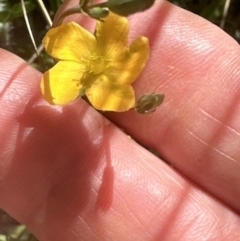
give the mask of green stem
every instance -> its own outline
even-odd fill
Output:
[[[65,17],[71,15],[71,14],[82,13],[82,11],[81,7],[78,6],[67,10],[57,19],[56,24],[53,25],[57,26],[60,25]]]

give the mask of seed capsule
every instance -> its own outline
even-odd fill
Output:
[[[136,105],[135,106],[135,110],[139,113],[144,114],[154,112],[159,105],[161,105],[164,99],[164,94],[159,94],[151,93],[149,94],[145,94],[140,97],[137,101]]]

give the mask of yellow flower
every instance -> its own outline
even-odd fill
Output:
[[[59,61],[53,68],[44,73],[41,83],[41,89],[44,97],[49,103],[61,105],[65,104],[75,99],[82,93],[86,94],[87,98],[96,109],[106,111],[116,111],[120,112],[128,110],[134,106],[135,102],[135,96],[134,91],[131,85],[138,76],[146,64],[149,54],[149,48],[148,39],[144,37],[138,37],[129,47],[127,46],[129,29],[129,24],[126,18],[110,13],[108,17],[104,19],[104,22],[98,20],[94,36],[75,22],[68,22],[49,30],[43,40],[43,43],[48,53]]]

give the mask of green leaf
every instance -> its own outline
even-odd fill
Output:
[[[21,3],[13,4],[15,5],[11,6],[6,3],[2,12],[0,9],[0,22],[6,22],[11,21],[16,18],[23,16],[23,13]],[[35,9],[36,7],[36,6],[33,1],[25,1],[25,4],[26,10],[28,13]]]

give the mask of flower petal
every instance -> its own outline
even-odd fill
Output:
[[[116,62],[112,62],[108,67],[106,72],[109,74],[109,78],[113,79],[117,77],[116,83],[120,84],[130,84],[135,81],[145,66],[148,59],[150,50],[149,47],[149,43],[148,38],[144,37],[138,37],[130,46],[129,50],[124,53]]]
[[[43,40],[44,47],[45,47],[47,52],[52,56],[57,59],[62,60],[68,60],[77,61],[81,62],[82,58],[90,56],[92,52],[96,47],[96,40],[94,36],[89,32],[76,23],[74,22],[67,22],[57,27],[50,29],[47,33]]]
[[[67,103],[77,98],[79,94],[80,89],[82,88],[82,84],[79,83],[83,75],[83,72],[79,63],[72,61],[60,61],[52,68],[46,72],[45,72],[41,81],[41,90],[44,97],[49,103],[62,105]]]
[[[135,102],[135,98],[134,91],[131,85],[120,85],[111,83],[105,76],[101,76],[97,83],[93,84],[90,88],[86,90],[86,95],[93,106],[95,108],[99,110],[108,111],[112,111],[121,112],[126,111],[130,109],[134,106]]]
[[[96,27],[95,35],[100,49],[102,53],[100,53],[110,59],[115,58],[127,49],[129,26],[128,20],[125,18],[110,12],[108,16],[104,19],[104,23],[103,21],[98,21]]]

